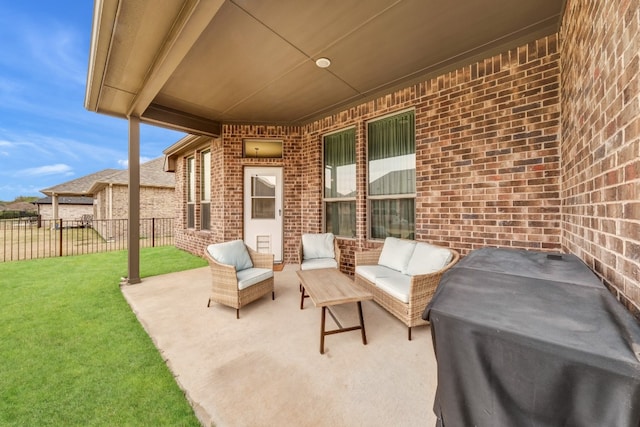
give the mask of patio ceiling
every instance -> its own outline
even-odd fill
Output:
[[[436,0],[338,0],[316,1],[286,0],[199,0],[96,0],[85,106],[90,110],[121,117],[138,116],[143,121],[202,135],[219,135],[221,123],[297,124],[306,122],[432,75],[436,75],[558,31],[565,0],[459,0],[455,2]],[[330,58],[331,65],[324,69],[316,67],[315,60],[322,57]]]

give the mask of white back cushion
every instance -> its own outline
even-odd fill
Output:
[[[413,241],[403,240],[392,237],[386,237],[381,254],[379,258],[378,264],[404,273],[408,263],[413,253],[416,243]]]
[[[406,274],[411,275],[429,274],[440,270],[450,262],[452,258],[452,253],[448,249],[422,242],[417,243],[406,269]]]
[[[219,263],[229,265],[233,265],[236,269],[236,271],[241,271],[254,266],[245,245],[241,239],[227,242],[209,245],[207,249],[210,255]]]
[[[303,259],[330,258],[335,258],[334,243],[334,235],[331,233],[322,233],[318,234],[302,234]]]

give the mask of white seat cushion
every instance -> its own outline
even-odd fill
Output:
[[[404,240],[392,237],[386,237],[379,259],[378,264],[385,266],[400,272],[404,273],[415,248],[416,242],[412,241]]]
[[[391,276],[389,275],[399,274],[398,272],[387,267],[378,265],[362,265],[355,268],[355,273],[358,274],[369,281],[375,284],[377,278]]]
[[[302,261],[301,266],[300,265],[301,270],[309,270],[327,268],[338,268],[338,264],[335,258],[318,258],[312,259]]]
[[[321,258],[335,258],[334,243],[334,235],[331,233],[322,233],[318,234],[302,234],[303,260]]]
[[[429,274],[440,270],[448,264],[452,258],[452,252],[446,248],[441,247],[422,242],[416,243],[416,245],[405,272],[409,275],[416,275]]]
[[[238,270],[236,274],[238,281],[238,289],[242,290],[265,280],[273,276],[273,270],[265,268],[250,268],[239,271]]]
[[[227,242],[208,245],[207,250],[212,257],[219,263],[227,265],[231,265],[235,267],[238,272],[253,267],[253,264],[245,245],[241,239]]]
[[[390,276],[377,278],[375,283],[377,287],[393,297],[405,303],[409,303],[409,293],[411,280],[410,276],[397,272]]]

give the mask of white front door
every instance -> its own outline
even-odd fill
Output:
[[[283,169],[279,167],[246,167],[244,171],[244,240],[247,245],[258,252],[274,253],[274,262],[283,262]]]

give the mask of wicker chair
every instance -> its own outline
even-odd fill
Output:
[[[411,276],[411,281],[409,293],[409,302],[405,303],[390,295],[370,281],[358,274],[355,274],[355,283],[370,291],[374,297],[374,301],[388,311],[405,324],[408,328],[408,339],[411,340],[411,331],[412,327],[428,324],[421,317],[423,312],[433,296],[443,274],[457,262],[460,256],[458,252],[452,249],[446,248],[451,251],[452,255],[451,261],[440,270],[429,274]],[[377,265],[383,247],[366,251],[355,252],[355,266],[364,265]]]
[[[299,270],[307,270],[323,268],[335,268],[340,269],[341,253],[337,240],[332,233],[326,233],[322,234],[306,234],[301,237],[298,249]],[[334,258],[323,258],[305,259],[305,254],[303,242],[305,240],[305,236],[313,238],[316,237],[321,239],[324,236],[330,236],[333,240],[333,246]],[[304,306],[304,298],[308,297],[303,290],[301,283],[299,289],[301,293],[300,308],[302,310]]]
[[[243,289],[239,289],[239,280],[235,265],[224,264],[217,262],[205,248],[204,255],[210,266],[212,277],[212,292],[207,307],[209,307],[212,301],[231,307],[236,309],[236,318],[239,318],[239,312],[240,308],[254,301],[271,292],[273,301],[275,299],[274,282],[273,274],[269,277]],[[248,247],[246,247],[254,269],[269,269],[273,272],[273,264],[274,254],[259,253]],[[242,270],[247,271],[252,269]]]
[[[304,249],[302,239],[301,240],[298,249],[298,253],[299,269],[302,270],[313,269],[314,267],[313,265],[314,263],[304,259]],[[334,246],[335,260],[336,264],[335,268],[340,268],[341,255],[341,251],[338,245],[337,239],[334,238]]]

